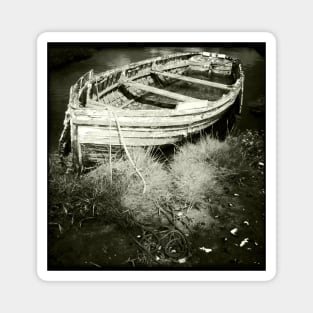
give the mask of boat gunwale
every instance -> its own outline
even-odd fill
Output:
[[[106,116],[110,114],[109,112],[112,111],[119,116],[130,117],[175,117],[186,116],[214,111],[218,109],[232,99],[232,98],[237,97],[240,90],[240,86],[238,83],[238,87],[224,96],[215,101],[203,100],[203,102],[208,104],[200,108],[184,109],[179,110],[175,109],[168,109],[140,110],[120,109],[120,108],[108,105],[104,105],[100,108],[79,108],[71,107],[73,115],[77,115],[99,117]],[[93,102],[99,103],[101,102],[94,101]]]
[[[182,114],[178,116],[171,116],[167,115],[161,116],[126,116],[115,114],[118,116],[119,122],[123,124],[123,129],[124,127],[135,128],[148,128],[153,129],[171,127],[187,127],[199,121],[185,121],[184,118],[188,118],[192,117],[195,119],[199,118],[201,120],[205,119],[209,119],[216,115],[220,114],[227,110],[234,103],[237,96],[235,96],[222,103],[219,107],[210,111],[208,110],[193,112],[194,113],[184,112],[188,114]],[[109,111],[106,111],[106,115],[102,114],[97,116],[94,115],[92,116],[84,114],[76,115],[76,114],[72,116],[72,123],[77,126],[108,126],[108,123],[114,123],[115,119]],[[162,120],[153,121],[154,119],[158,119],[163,118]],[[132,120],[132,118],[138,118],[137,121]],[[122,121],[120,120],[126,118],[127,119]],[[202,116],[205,114],[210,116]],[[177,120],[180,116],[181,120]]]
[[[145,64],[149,64],[164,60],[169,60],[181,57],[188,56],[192,57],[196,55],[211,56],[218,58],[231,60],[232,63],[239,59],[222,54],[211,52],[201,51],[203,52],[189,52],[177,53],[169,55],[156,57],[147,59],[141,61],[135,62],[119,67],[114,68],[97,74],[96,75],[92,69],[86,73],[79,78],[74,85],[71,86],[70,93],[70,99],[69,104],[72,109],[88,109],[87,107],[81,108],[79,106],[80,102],[79,100],[80,96],[85,89],[87,89],[87,95],[88,93],[88,88],[94,83],[102,80],[111,76],[112,74],[121,72],[122,74],[126,71],[134,69]],[[239,71],[240,77],[238,77],[235,83],[231,85],[224,85],[230,88],[230,93],[234,91],[232,89],[237,87],[236,85],[242,82],[244,74],[241,67],[241,63],[239,61]],[[120,83],[115,83],[101,91],[98,96],[100,97],[114,89],[119,87]],[[148,72],[143,74],[132,77],[130,80],[135,80],[145,76],[152,74]],[[174,66],[168,68],[167,70],[173,69],[179,67],[188,66],[188,62],[186,65]],[[134,111],[126,108],[122,111]],[[140,110],[143,111],[157,111],[155,110]],[[83,85],[83,79],[86,79],[85,83]],[[209,102],[214,103],[214,101],[205,100]],[[87,102],[91,100],[92,99],[87,99]],[[90,77],[87,81],[86,77]],[[215,101],[219,101],[220,99]]]

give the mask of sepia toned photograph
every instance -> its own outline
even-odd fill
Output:
[[[267,55],[266,42],[47,42],[47,170],[46,251],[47,271],[185,271],[266,271],[266,165],[265,148],[268,134],[266,130],[266,69]]]

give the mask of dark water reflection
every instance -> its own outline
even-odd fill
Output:
[[[249,108],[253,104],[260,102],[265,95],[265,59],[253,48],[227,48],[175,47],[150,47],[146,48],[140,47],[120,47],[118,48],[105,48],[97,51],[88,59],[72,63],[57,69],[53,69],[49,71],[48,87],[48,111],[49,133],[49,151],[54,151],[57,147],[59,138],[63,125],[64,113],[67,107],[70,86],[82,75],[86,72],[93,68],[95,72],[100,72],[120,66],[145,59],[169,54],[177,52],[208,51],[224,53],[231,56],[241,59],[246,74],[244,96],[244,104],[242,116],[237,122],[236,127],[241,130],[248,129],[264,129],[265,125],[265,119],[264,114],[253,114]]]

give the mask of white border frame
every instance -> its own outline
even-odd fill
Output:
[[[276,274],[276,202],[276,105],[276,40],[273,34],[265,32],[108,32],[104,33],[92,32],[47,32],[40,35],[37,39],[37,273],[40,279],[47,281],[267,281],[273,279]],[[266,271],[196,271],[192,270],[172,271],[135,271],[47,271],[47,264],[47,105],[47,42],[161,42],[167,42],[171,43],[182,42],[266,42],[266,48],[266,148]]]

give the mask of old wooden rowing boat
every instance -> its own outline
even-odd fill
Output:
[[[234,106],[237,113],[241,112],[244,82],[244,74],[240,61],[222,54],[204,52],[182,53],[149,59],[96,74],[92,70],[84,75],[71,87],[68,108],[65,115],[64,128],[59,143],[59,151],[63,156],[72,152],[73,164],[76,169],[81,169],[86,162],[102,159],[108,149],[121,147],[154,146],[173,144],[192,134],[199,132],[217,122],[229,108]]]

